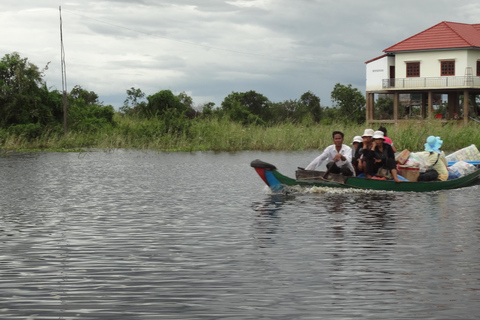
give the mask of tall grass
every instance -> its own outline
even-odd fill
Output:
[[[157,119],[137,119],[115,115],[115,126],[105,126],[89,132],[69,131],[65,136],[62,131],[48,130],[34,138],[20,134],[0,130],[0,147],[5,150],[46,150],[74,150],[86,148],[110,149],[115,148],[131,148],[147,150],[180,151],[196,151],[211,150],[215,151],[272,150],[298,151],[324,148],[332,143],[332,131],[339,130],[345,133],[345,144],[349,145],[355,135],[362,135],[367,125],[338,124],[326,125],[306,125],[286,123],[268,127],[264,126],[246,126],[224,119],[191,119],[179,129],[173,130],[165,126],[164,121]],[[434,120],[423,122],[412,121],[395,125],[386,125],[388,135],[393,141],[399,152],[405,148],[414,151],[423,150],[426,138],[431,135],[440,136],[444,142],[442,147],[443,151],[453,151],[474,144],[480,145],[480,125],[474,121],[466,125],[454,123],[443,123]],[[369,126],[375,130],[379,128],[375,126]]]
[[[388,135],[394,142],[398,150],[405,149],[413,151],[423,150],[426,139],[430,136],[439,136],[443,141],[442,150],[447,151],[454,151],[472,144],[480,145],[480,124],[473,122],[466,124],[454,122],[444,123],[433,120],[430,121],[420,122],[414,121],[400,124],[396,126],[392,126],[388,131]]]

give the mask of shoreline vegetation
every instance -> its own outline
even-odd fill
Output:
[[[273,102],[263,95],[252,90],[245,92],[232,92],[225,97],[220,106],[210,102],[195,106],[192,98],[183,92],[176,95],[169,90],[161,90],[149,96],[134,86],[126,91],[127,96],[122,107],[117,112],[112,105],[104,105],[94,91],[89,91],[76,84],[68,93],[50,89],[43,78],[48,66],[41,69],[15,52],[0,59],[0,157],[16,151],[27,152],[43,151],[78,152],[96,150],[131,149],[174,152],[211,151],[217,152],[256,151],[291,151],[322,150],[332,143],[331,132],[339,130],[345,133],[345,144],[350,145],[354,136],[362,134],[367,127],[365,123],[365,98],[362,93],[351,85],[336,84],[331,93],[332,107],[322,106],[319,97],[309,90],[297,99]],[[388,135],[393,141],[398,151],[405,149],[412,151],[424,150],[424,144],[428,135],[440,136],[443,141],[442,151],[452,152],[480,141],[480,127],[476,121],[468,124],[431,119],[426,121],[411,120],[394,125],[385,125]],[[394,100],[387,96],[376,100],[374,113],[380,119],[386,119],[393,114]],[[443,103],[434,109],[440,114],[447,112],[447,105]],[[479,104],[472,100],[473,109],[480,115]],[[408,114],[413,119],[418,112],[411,109]],[[375,130],[381,125],[368,126]],[[405,110],[398,110],[401,115]]]
[[[12,151],[29,152],[45,151],[68,152],[79,152],[91,149],[131,149],[174,152],[213,151],[219,152],[254,151],[287,151],[322,150],[332,143],[331,133],[337,129],[345,133],[344,144],[350,145],[354,136],[362,134],[367,125],[347,124],[312,124],[308,125],[285,123],[270,126],[258,125],[246,125],[224,118],[191,119],[180,131],[162,130],[163,122],[155,118],[146,119],[127,117],[119,113],[115,113],[112,126],[102,126],[96,130],[69,130],[66,135],[56,130],[42,132],[33,138],[23,134],[17,134],[4,130],[0,131],[0,144],[1,154],[5,155]],[[444,141],[442,151],[451,152],[480,142],[480,124],[473,122],[467,124],[451,122],[446,123],[435,120],[402,122],[397,125],[386,125],[388,137],[392,139],[399,152],[405,149],[412,151],[424,151],[424,142],[429,135],[439,136]],[[374,130],[378,129],[379,124],[367,126]]]

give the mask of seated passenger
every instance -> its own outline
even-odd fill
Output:
[[[344,134],[339,131],[334,131],[332,134],[334,144],[327,147],[323,152],[323,153],[313,160],[304,170],[314,170],[322,164],[326,160],[328,161],[326,166],[329,172],[332,173],[342,174],[346,176],[352,176],[356,174],[352,165],[352,149],[346,145],[343,144]]]
[[[359,144],[362,142],[363,142],[363,140],[361,136],[356,136],[353,138],[353,142],[351,143],[352,147],[352,165],[357,175],[361,172],[358,171],[358,162],[359,160],[355,158],[355,154]]]
[[[391,145],[394,152],[395,154],[397,151],[397,150],[392,141],[387,135],[387,129],[385,127],[381,126],[380,126],[378,130],[378,131],[382,131],[384,134],[385,143],[387,143]]]
[[[392,148],[389,144],[384,142],[384,135],[382,131],[375,131],[372,138],[372,146],[368,149],[363,149],[363,155],[366,160],[366,171],[365,173],[367,178],[372,178],[372,176],[376,175],[380,168],[385,168],[390,171],[395,182],[401,182],[397,174],[396,164],[395,159],[395,155]]]
[[[365,165],[365,160],[363,154],[363,150],[371,148],[372,142],[372,137],[374,133],[374,129],[365,129],[364,133],[361,137],[364,141],[360,142],[355,151],[354,161],[357,165],[356,169],[358,173],[358,174],[365,173],[366,166]]]
[[[424,154],[425,158],[426,171],[420,174],[417,181],[444,181],[448,180],[447,160],[444,153],[440,149],[443,142],[439,137],[429,136],[426,141],[425,146],[425,151],[421,152]]]

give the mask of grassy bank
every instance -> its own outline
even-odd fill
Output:
[[[71,131],[66,134],[51,131],[43,132],[39,137],[29,138],[23,135],[10,134],[6,131],[0,132],[0,147],[4,150],[77,150],[83,148],[99,148],[103,149],[126,148],[132,148],[145,150],[180,151],[194,151],[211,150],[215,151],[272,150],[298,151],[313,149],[322,149],[332,143],[331,134],[334,130],[342,130],[345,134],[345,143],[349,145],[354,135],[361,135],[366,127],[362,125],[304,125],[282,124],[271,127],[255,126],[243,126],[238,123],[220,119],[195,119],[183,124],[182,128],[176,132],[165,130],[165,123],[157,119],[147,120],[141,120],[128,118],[117,115],[115,119],[116,125],[105,127],[91,132],[77,132]],[[480,144],[480,124],[473,122],[467,125],[452,123],[442,123],[433,121],[419,123],[415,122],[402,123],[396,126],[387,124],[388,134],[399,150],[406,148],[413,151],[423,150],[425,139],[430,135],[440,136],[444,142],[442,149],[446,151],[454,151],[472,144]]]

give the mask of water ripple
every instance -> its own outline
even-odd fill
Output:
[[[287,194],[272,194],[266,191],[248,166],[249,160],[262,157],[249,152],[236,154],[192,153],[150,153],[121,150],[109,153],[97,152],[85,155],[56,153],[14,156],[0,159],[0,178],[5,181],[0,194],[0,242],[0,314],[2,319],[316,319],[384,319],[475,319],[480,310],[479,277],[480,217],[478,213],[478,186],[458,190],[422,194],[321,190],[297,190]],[[278,160],[292,161],[292,155],[279,154]],[[232,179],[232,171],[241,173]]]

